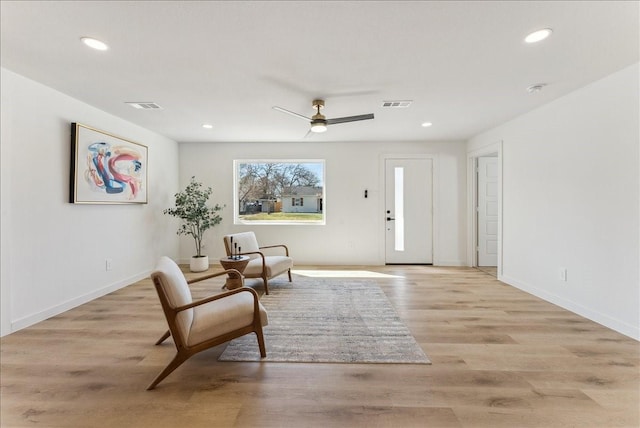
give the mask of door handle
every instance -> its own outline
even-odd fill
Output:
[[[387,217],[387,219],[385,220],[390,221],[395,220],[395,218]]]

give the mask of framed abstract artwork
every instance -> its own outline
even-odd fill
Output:
[[[78,123],[71,123],[71,148],[70,193],[69,202],[77,204],[144,204],[148,203],[147,188],[148,150],[146,146],[116,136]]]

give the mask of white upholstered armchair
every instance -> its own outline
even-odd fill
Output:
[[[193,301],[188,284],[230,273],[240,274],[235,270],[226,270],[187,281],[178,265],[168,257],[162,257],[151,274],[152,279],[157,292],[170,330],[157,341],[155,345],[159,345],[166,339],[172,335],[177,352],[173,359],[146,389],[151,390],[192,355],[249,333],[256,332],[261,356],[266,358],[266,353],[262,327],[268,324],[267,313],[259,301],[257,293],[253,289],[244,287],[213,295],[197,301]]]
[[[260,246],[253,231],[226,235],[223,238],[227,257],[239,251],[241,255],[246,255],[251,259],[242,273],[246,278],[262,278],[265,291],[265,294],[269,294],[268,284],[268,280],[287,272],[290,283],[292,281],[291,272],[293,265],[293,261],[289,256],[289,252],[287,246],[282,244],[265,246]],[[280,248],[284,254],[280,255],[268,255],[262,250]]]

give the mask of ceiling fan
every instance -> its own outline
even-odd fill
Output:
[[[374,113],[330,119],[327,119],[320,111],[324,106],[324,100],[317,99],[312,101],[312,106],[316,109],[316,113],[311,118],[285,109],[280,107],[274,106],[272,109],[298,117],[307,121],[311,124],[310,132],[321,133],[326,131],[328,125],[364,120],[373,119],[374,117]]]

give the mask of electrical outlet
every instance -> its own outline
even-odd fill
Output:
[[[106,259],[105,262],[105,270],[108,271],[112,270],[112,259]]]
[[[560,268],[559,275],[559,279],[564,282],[568,281],[567,280],[567,268]]]

